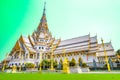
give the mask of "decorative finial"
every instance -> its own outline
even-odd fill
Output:
[[[95,36],[97,39],[97,32]]]
[[[110,42],[111,44],[111,39]]]
[[[89,31],[89,35],[90,37],[90,33]]]

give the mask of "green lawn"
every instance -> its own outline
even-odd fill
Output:
[[[13,73],[15,74],[9,73],[0,73],[0,80],[120,80],[120,74],[67,74],[53,73],[41,73],[43,74],[39,73]]]

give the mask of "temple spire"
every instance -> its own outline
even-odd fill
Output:
[[[43,12],[43,16],[47,14],[45,14],[46,6],[46,2],[44,2],[44,7]]]
[[[43,15],[41,19],[41,23],[46,22],[47,22],[46,17],[46,11],[45,13],[46,9],[46,2],[44,2],[44,4]]]
[[[46,16],[46,11],[45,13],[46,9],[46,2],[44,2],[43,14],[40,20],[39,27],[38,25],[37,31],[40,32],[40,31],[47,32],[48,30],[48,28]]]

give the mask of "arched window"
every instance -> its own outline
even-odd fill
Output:
[[[33,54],[30,54],[30,58],[33,59]]]
[[[14,64],[17,66],[17,63]]]
[[[38,48],[41,49],[41,47]]]

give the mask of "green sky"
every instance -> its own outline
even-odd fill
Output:
[[[46,0],[47,3],[46,8],[46,14],[49,28],[52,33],[53,36],[57,38],[66,39],[81,36],[89,34],[89,31],[91,36],[95,36],[97,34],[99,42],[100,43],[101,43],[100,38],[101,40],[101,36],[104,40],[104,42],[109,42],[111,39],[114,49],[116,50],[120,48],[120,39],[119,34],[120,28],[119,30],[120,24],[120,0]],[[40,21],[40,19],[42,15],[43,10],[44,0],[0,0],[0,60],[2,60],[4,58],[5,54],[10,52],[10,51],[21,34],[25,36],[32,33],[37,27]]]

